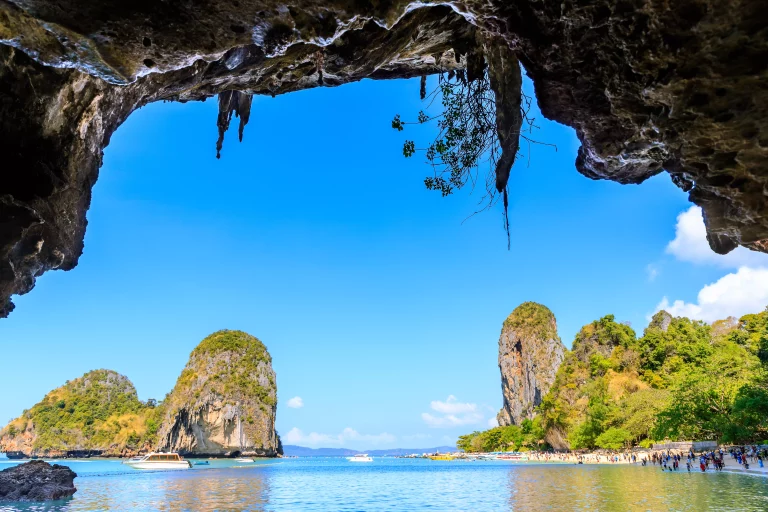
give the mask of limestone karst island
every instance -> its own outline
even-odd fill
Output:
[[[135,387],[127,377],[110,370],[93,370],[55,389],[0,431],[0,449],[9,459],[24,458],[132,457],[156,451],[173,452],[192,457],[229,457],[248,456],[275,457],[283,453],[275,427],[277,396],[276,378],[267,349],[261,341],[245,332],[224,330],[213,333],[198,344],[170,393],[159,403],[155,400],[139,401]]]
[[[78,0],[0,0],[0,512],[253,511],[746,511],[768,511],[768,7],[765,0],[488,0],[394,2],[279,0],[176,1]]]

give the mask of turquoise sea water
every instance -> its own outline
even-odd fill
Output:
[[[139,510],[183,511],[246,510],[261,511],[529,511],[546,510],[635,511],[692,511],[721,510],[768,511],[768,478],[727,473],[663,472],[653,467],[629,466],[516,463],[500,461],[439,461],[380,458],[371,463],[351,463],[342,458],[301,458],[258,461],[250,465],[229,461],[212,461],[211,466],[184,471],[152,472],[133,470],[115,460],[57,461],[71,467],[79,476],[75,481],[78,491],[70,500],[44,505],[0,504],[0,511],[116,511]],[[0,460],[0,470],[14,463]]]

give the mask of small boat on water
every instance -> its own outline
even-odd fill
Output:
[[[251,463],[256,461],[252,458],[245,457],[241,457],[235,459],[236,462],[247,463]]]
[[[368,454],[355,454],[355,455],[351,457],[347,457],[347,460],[351,462],[372,462],[373,458],[368,456]]]
[[[201,461],[197,461],[192,464],[195,466],[211,465],[210,464],[210,462],[208,460],[205,460]]]
[[[184,459],[176,453],[164,452],[154,452],[146,455],[137,460],[132,459],[124,463],[136,469],[188,469],[192,467],[191,462]]]
[[[435,453],[437,454],[428,455],[429,460],[446,461],[450,461],[454,459],[454,457],[450,454],[443,454]]]

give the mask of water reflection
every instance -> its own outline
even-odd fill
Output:
[[[764,478],[727,473],[665,472],[653,467],[629,466],[623,465],[607,466],[540,465],[510,468],[508,475],[509,509],[518,511],[537,510],[590,510],[613,511],[657,510],[696,511],[715,509],[750,511],[768,511],[768,497]]]
[[[194,510],[264,510],[269,501],[269,481],[262,467],[219,469],[203,471],[169,472],[162,475],[156,474],[128,475],[121,478],[85,478],[78,482],[78,492],[63,510],[72,511],[137,510],[155,510],[172,512]]]
[[[607,512],[645,510],[725,510],[768,511],[768,481],[763,478],[732,474],[665,472],[653,467],[555,464],[515,464],[500,462],[440,462],[424,460],[378,459],[369,464],[352,464],[343,459],[295,459],[246,468],[223,467],[179,472],[147,473],[130,471],[117,472],[119,464],[95,463],[75,481],[79,492],[69,501],[50,504],[0,505],[0,512],[21,511],[48,511],[53,512],[158,510],[167,512],[230,510],[283,512],[288,511],[478,511],[598,510]]]

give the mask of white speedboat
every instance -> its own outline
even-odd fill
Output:
[[[146,455],[138,460],[129,460],[124,463],[136,469],[188,469],[192,467],[190,461],[184,459],[176,453],[154,452]]]
[[[235,459],[236,462],[247,463],[251,463],[256,461],[252,458],[245,457],[241,457]]]
[[[373,461],[372,457],[370,457],[366,454],[357,454],[351,457],[347,457],[347,460],[351,462],[369,462]]]

